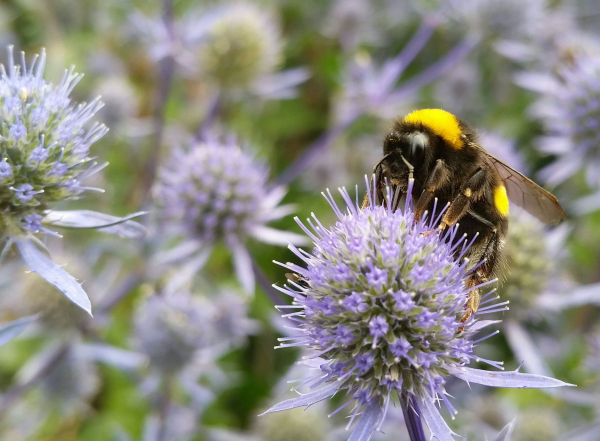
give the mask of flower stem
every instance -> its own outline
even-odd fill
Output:
[[[216,120],[221,109],[222,101],[220,93],[217,93],[212,99],[209,106],[206,116],[202,123],[199,126],[196,132],[194,137],[194,141],[201,141],[205,139],[210,132],[211,128]]]
[[[403,394],[400,400],[406,426],[411,441],[427,441],[422,424],[419,407],[413,395],[409,395]]]
[[[159,425],[159,430],[156,439],[158,441],[166,441],[168,419],[171,405],[172,385],[172,377],[168,375],[163,378],[163,385],[157,405],[158,409]]]
[[[154,109],[154,121],[155,127],[154,140],[151,153],[142,178],[143,193],[144,203],[149,198],[150,192],[155,179],[161,155],[162,141],[165,126],[166,114],[166,106],[171,90],[172,83],[175,65],[175,61],[171,53],[159,62],[159,72],[158,85]],[[173,42],[175,35],[173,9],[173,0],[163,0],[163,17],[169,37]]]

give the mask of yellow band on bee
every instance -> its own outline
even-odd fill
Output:
[[[500,215],[506,217],[509,212],[509,202],[505,186],[501,185],[494,189],[494,204]]]
[[[461,138],[462,132],[460,128],[458,119],[452,114],[440,109],[423,109],[414,111],[407,115],[403,120],[404,122],[423,125],[431,130],[436,134],[441,137],[454,149],[460,149],[464,146]]]

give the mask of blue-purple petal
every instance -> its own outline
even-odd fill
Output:
[[[382,408],[378,401],[379,400],[372,400],[372,402],[368,404],[363,411],[348,441],[368,441],[377,428],[382,414]]]
[[[405,423],[408,434],[411,441],[427,441],[423,428],[420,409],[415,396],[411,395],[407,400],[402,400],[401,405]]]
[[[453,437],[455,434],[446,423],[444,419],[435,405],[433,400],[429,398],[423,399],[419,397],[415,397],[418,403],[420,408],[421,415],[425,421],[431,433],[432,437],[435,437],[439,441],[454,441]]]
[[[0,346],[4,345],[20,334],[26,327],[38,318],[38,315],[34,315],[12,321],[5,324],[0,327]]]
[[[505,426],[496,436],[492,441],[509,441],[511,440],[513,429],[514,431],[515,419]]]
[[[92,343],[88,344],[82,344],[79,348],[81,351],[82,355],[88,359],[104,363],[123,370],[128,371],[134,370],[139,368],[146,364],[147,360],[145,356],[139,353],[119,348],[108,344],[98,343]]]
[[[568,386],[576,386],[556,379],[539,375],[522,373],[517,371],[511,371],[507,372],[499,371],[488,371],[465,367],[460,368],[450,368],[449,371],[452,375],[468,383],[475,383],[493,387],[514,388],[550,388]]]
[[[254,270],[252,264],[252,259],[246,247],[237,241],[232,240],[231,245],[234,263],[235,273],[244,291],[249,294],[254,294],[255,284]]]
[[[78,281],[69,274],[60,266],[51,260],[34,245],[29,239],[15,240],[15,242],[23,259],[31,271],[36,273],[63,293],[68,299],[91,315],[91,303],[86,293],[81,286]]]
[[[145,227],[137,222],[131,220],[147,213],[145,212],[137,212],[124,217],[118,217],[106,214],[88,210],[73,210],[71,211],[50,211],[43,220],[43,224],[65,228],[88,229],[96,229],[102,232],[132,238],[142,237],[146,235],[147,231]]]
[[[339,383],[335,382],[316,390],[291,399],[285,400],[275,405],[266,411],[259,415],[260,416],[270,413],[282,411],[300,407],[306,407],[329,398],[335,395],[341,386]]]

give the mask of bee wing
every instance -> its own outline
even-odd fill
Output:
[[[509,200],[521,207],[544,223],[554,224],[566,219],[566,215],[559,203],[556,197],[544,189],[522,174],[512,168],[497,158],[486,152],[490,161],[504,182],[507,192]]]

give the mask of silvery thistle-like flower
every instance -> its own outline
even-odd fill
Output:
[[[454,252],[459,249],[462,257],[468,246],[465,239],[455,238],[456,228],[450,228],[443,235],[425,234],[438,225],[437,213],[428,220],[415,221],[409,197],[403,210],[391,210],[392,196],[390,189],[385,206],[374,205],[375,195],[368,188],[369,206],[361,210],[358,197],[355,203],[345,190],[340,190],[348,208],[342,212],[329,193],[326,197],[338,217],[336,224],[329,228],[324,227],[315,216],[307,221],[311,229],[298,222],[315,245],[312,253],[290,247],[307,268],[292,263],[280,264],[298,275],[299,281],[277,289],[293,298],[292,305],[281,307],[298,310],[285,315],[296,324],[300,336],[283,338],[280,347],[305,347],[313,352],[306,361],[315,368],[316,374],[300,381],[295,390],[306,387],[309,391],[273,406],[266,413],[307,406],[331,397],[339,392],[349,397],[334,413],[353,403],[349,427],[358,416],[358,421],[349,440],[366,441],[381,425],[391,402],[398,400],[403,409],[411,440],[425,440],[421,420],[425,420],[432,435],[440,441],[452,440],[454,435],[443,419],[435,404],[442,400],[453,416],[456,411],[448,399],[444,385],[449,375],[467,382],[499,387],[554,387],[568,385],[552,378],[514,372],[490,372],[465,366],[474,359],[501,369],[501,363],[481,359],[472,352],[478,342],[487,338],[474,339],[473,335],[490,322],[467,321],[462,332],[460,320],[468,293],[464,282],[469,273],[468,262],[460,258],[455,261]],[[507,309],[484,298],[478,314]]]
[[[140,385],[141,392],[156,403],[166,400],[170,405],[176,405],[178,394],[167,392],[178,390],[186,397],[186,404],[198,417],[215,397],[215,391],[228,385],[228,376],[216,363],[217,359],[243,343],[248,334],[253,332],[257,325],[247,317],[246,297],[225,294],[222,298],[216,296],[212,298],[191,294],[185,291],[169,293],[164,292],[146,297],[134,314],[134,327],[133,346],[147,359],[148,371]],[[162,420],[161,424],[168,427],[171,422]],[[229,302],[228,308],[221,301]]]
[[[181,149],[175,150],[169,164],[160,172],[157,196],[164,218],[171,219],[189,239],[182,246],[188,250],[189,262],[198,261],[197,270],[202,266],[210,254],[214,243],[223,242],[230,248],[237,276],[244,290],[249,293],[254,291],[254,276],[251,258],[245,244],[250,236],[269,244],[284,245],[290,240],[296,243],[305,241],[304,237],[294,233],[274,229],[267,226],[268,222],[281,218],[291,213],[294,208],[290,205],[278,205],[286,193],[282,186],[268,186],[268,167],[248,153],[233,139],[223,142],[212,138],[194,143],[187,150]]]
[[[179,371],[192,361],[197,351],[215,343],[215,335],[211,328],[211,310],[203,300],[185,293],[169,295],[154,295],[147,298],[137,310],[134,317],[134,345],[138,351],[148,357],[152,366],[163,372],[170,373]]]
[[[234,2],[219,7],[207,13],[209,18],[205,21],[206,27],[201,37],[198,49],[198,61],[201,72],[215,84],[224,89],[246,88],[261,76],[274,70],[281,60],[283,47],[279,28],[274,18],[266,11],[251,3],[241,2]]]
[[[288,99],[296,96],[296,86],[307,80],[308,74],[304,68],[296,68],[278,72],[274,72],[282,57],[283,44],[279,27],[275,18],[269,11],[250,3],[240,1],[214,7],[187,11],[181,19],[167,21],[163,18],[150,18],[139,12],[132,14],[130,21],[134,35],[146,45],[149,56],[156,62],[170,56],[182,69],[182,73],[196,77],[200,74],[220,91],[233,92],[248,91],[263,99]]]
[[[598,36],[583,30],[579,20],[578,13],[572,5],[564,4],[557,7],[553,7],[546,12],[544,20],[544,26],[539,27],[533,36],[528,39],[513,39],[509,37],[496,43],[495,48],[497,52],[516,62],[526,64],[528,68],[551,72],[572,61],[573,57],[584,56],[596,56],[600,55]]]
[[[34,243],[36,233],[53,233],[47,226],[78,228],[97,228],[106,232],[132,236],[143,234],[143,227],[127,220],[134,216],[119,218],[90,211],[54,211],[50,208],[55,203],[79,198],[87,190],[99,190],[83,186],[82,180],[103,168],[90,157],[90,147],[108,131],[106,127],[96,123],[88,126],[88,122],[103,105],[98,98],[87,104],[72,103],[69,95],[82,76],[71,69],[66,71],[60,83],[56,86],[42,79],[47,54],[36,55],[28,66],[22,52],[20,66],[13,63],[13,48],[8,47],[8,66],[0,65],[0,235],[5,243],[2,258],[13,244],[17,245],[23,259],[31,269],[56,287],[78,306],[90,313],[91,307],[89,300],[78,282],[41,252]]]
[[[541,120],[545,126],[547,135],[538,139],[538,148],[545,153],[557,156],[556,160],[539,173],[550,184],[560,184],[583,168],[589,185],[597,189],[600,184],[600,58],[580,56],[569,65],[563,65],[556,75],[549,73],[522,73],[516,79],[518,85],[542,94],[531,110],[533,115]]]

